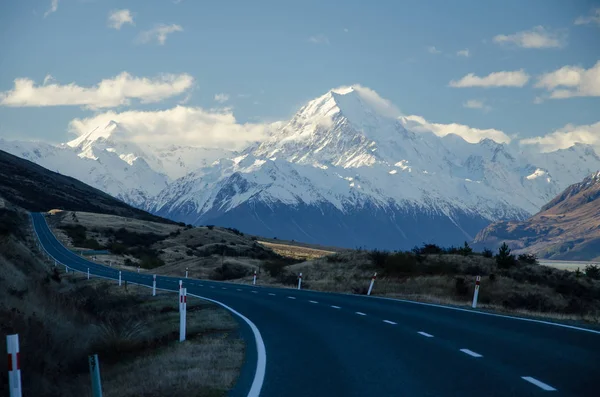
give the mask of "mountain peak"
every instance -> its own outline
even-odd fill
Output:
[[[119,125],[116,121],[112,120],[103,127],[99,126],[95,128],[89,132],[81,135],[75,139],[67,143],[68,146],[73,147],[78,147],[103,139],[105,140],[113,137],[119,128]]]

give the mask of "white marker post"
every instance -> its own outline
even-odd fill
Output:
[[[68,273],[68,267],[69,266],[65,265],[65,273]]]
[[[89,355],[89,365],[91,378],[92,388],[92,393],[93,397],[102,397],[102,390],[101,383],[99,366],[99,362],[97,354]]]
[[[371,281],[367,294],[368,295],[370,296],[374,285],[374,283],[376,279],[377,273],[375,272],[371,280]]]
[[[481,277],[477,275],[476,279],[476,283],[475,288],[472,305],[472,308],[476,308],[477,304],[479,290]]]
[[[87,278],[89,281],[90,277],[90,270],[91,269],[87,268]]]
[[[185,341],[186,335],[186,318],[187,296],[187,290],[186,288],[182,288],[182,292],[180,296],[180,305],[181,309],[180,314],[180,336],[179,341],[181,342]]]
[[[122,284],[122,275],[120,270],[119,272],[118,285],[121,286]]]
[[[57,262],[55,259],[54,264],[55,268],[57,266]]]
[[[137,273],[140,273],[140,266],[138,266],[137,269]]]
[[[188,268],[186,268],[185,275],[186,280],[188,277]]]
[[[253,285],[256,285],[257,273],[255,269],[253,277]]]
[[[152,296],[156,296],[156,275],[153,275],[153,281],[152,292]]]
[[[183,293],[182,280],[179,280],[179,299],[180,301],[179,306],[179,310],[181,314],[182,308],[181,298]]]
[[[9,384],[9,397],[21,397],[22,394],[20,363],[19,341],[18,334],[13,335],[7,335],[8,370]]]
[[[302,274],[300,271],[298,279],[298,288],[296,289],[300,290],[301,289],[302,279]]]

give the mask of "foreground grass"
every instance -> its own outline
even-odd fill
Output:
[[[178,343],[179,329],[178,298],[176,293],[158,293],[156,297],[151,297],[151,289],[132,285],[119,287],[116,282],[93,279],[88,281],[84,275],[52,270],[51,264],[40,260],[41,254],[35,250],[25,214],[16,210],[2,214],[2,223],[16,225],[13,230],[3,232],[0,244],[0,333],[4,335],[18,333],[21,346],[21,363],[24,395],[37,396],[89,396],[91,391],[87,356],[93,354],[99,355],[104,396],[158,396],[184,393],[193,396],[223,396],[235,384],[244,356],[244,345],[238,336],[237,323],[228,312],[215,305],[191,297],[188,301],[187,340],[183,343]],[[0,384],[7,384],[7,362],[3,359],[0,363]]]

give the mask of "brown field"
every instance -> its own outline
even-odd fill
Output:
[[[278,254],[287,257],[298,259],[307,260],[319,258],[335,253],[335,251],[329,251],[325,250],[292,245],[275,243],[258,240],[257,242],[269,248]]]

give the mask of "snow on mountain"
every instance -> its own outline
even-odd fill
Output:
[[[226,150],[173,145],[160,147],[130,141],[126,130],[115,121],[98,127],[66,144],[55,146],[41,143],[0,141],[0,148],[81,180],[129,203],[163,216],[188,223],[231,226],[251,233],[332,245],[390,248],[409,248],[426,240],[448,245],[470,240],[485,226],[497,220],[522,220],[534,213],[569,185],[600,168],[600,158],[589,145],[579,145],[549,153],[535,152],[489,139],[463,139],[459,134],[435,131],[436,126],[416,116],[403,117],[395,107],[372,91],[357,86],[335,89],[307,103],[288,122],[275,124],[265,140],[251,145],[239,153]],[[488,130],[492,136],[500,131]]]
[[[484,225],[499,219],[523,219],[533,213],[570,183],[600,167],[600,160],[590,147],[580,145],[564,151],[534,155],[522,153],[506,145],[487,139],[471,144],[453,133],[442,137],[421,127],[418,132],[387,103],[351,86],[331,91],[303,106],[290,121],[268,139],[244,151],[242,156],[217,162],[187,175],[171,184],[147,208],[161,215],[192,223],[213,223],[237,227],[248,232],[344,246],[365,245],[393,248],[405,247],[431,240],[447,243],[459,243],[471,239]],[[360,229],[349,232],[351,226]]]

